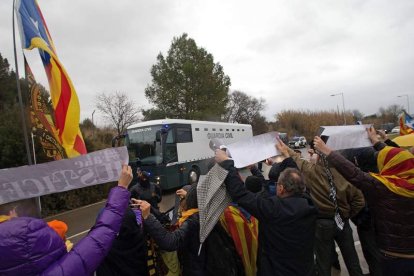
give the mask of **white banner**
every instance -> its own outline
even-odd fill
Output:
[[[373,146],[369,138],[366,129],[372,125],[347,125],[345,126],[322,126],[323,130],[320,136],[329,136],[329,137],[326,143],[327,146],[334,150],[339,150],[344,149],[364,147],[368,147]]]
[[[236,168],[242,168],[247,166],[261,161],[279,154],[275,146],[277,142],[276,137],[278,136],[278,132],[269,132],[269,133],[258,135],[248,139],[244,139],[226,146],[228,149],[232,158],[233,158]]]
[[[29,198],[37,197],[45,195],[105,183],[116,181],[119,179],[122,164],[128,164],[129,159],[126,147],[119,147],[106,149],[94,152],[74,158],[50,162],[37,165],[12,168],[0,170],[0,204],[6,203]]]

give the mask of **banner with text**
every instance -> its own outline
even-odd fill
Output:
[[[122,164],[128,164],[129,159],[126,147],[120,147],[106,149],[94,152],[74,158],[55,161],[32,166],[27,166],[5,169],[0,170],[0,204],[11,202],[23,199],[36,197],[45,195],[105,183],[117,181],[120,175]]]

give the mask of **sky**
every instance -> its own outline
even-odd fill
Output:
[[[346,110],[358,110],[366,115],[375,113],[381,107],[397,104],[414,111],[414,1],[354,0],[341,1],[323,0],[306,1],[292,0],[247,1],[241,0],[151,0],[143,1],[121,0],[117,1],[97,0],[37,0],[49,29],[59,57],[75,86],[81,104],[81,119],[91,118],[96,106],[96,96],[101,93],[125,92],[138,107],[147,108],[152,107],[146,99],[144,90],[152,81],[150,71],[160,51],[165,57],[173,39],[185,33],[214,56],[214,61],[220,63],[231,80],[230,91],[239,90],[253,97],[266,99],[266,107],[261,113],[270,121],[275,121],[275,114],[284,110],[321,110],[342,111],[344,105]],[[0,0],[0,54],[14,66],[12,27],[12,0]],[[25,51],[31,67],[37,81],[48,87],[47,81],[37,50]],[[21,77],[23,73],[20,39],[17,34],[19,69]],[[95,123],[104,124],[103,118],[97,110],[94,117]]]

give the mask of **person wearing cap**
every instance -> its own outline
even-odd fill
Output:
[[[148,201],[154,209],[159,210],[159,208],[158,203],[161,202],[162,198],[162,191],[160,186],[150,181],[150,173],[145,171],[141,171],[139,175],[139,183],[133,186],[130,190],[131,194],[131,198],[133,198]]]
[[[68,227],[66,223],[62,221],[58,220],[53,220],[48,222],[47,223],[49,227],[50,227],[57,232],[60,237],[65,243],[67,250],[68,251],[70,251],[73,247],[73,243],[65,237],[68,230]]]
[[[374,224],[376,236],[376,240],[382,254],[382,269],[383,275],[414,275],[414,162],[414,155],[407,151],[400,148],[386,146],[386,144],[379,141],[376,131],[373,127],[367,129],[368,136],[377,152],[377,157],[378,173],[365,173],[337,152],[333,151],[324,143],[320,137],[315,137],[315,148],[327,156],[327,160],[354,186],[364,191],[370,209]]]

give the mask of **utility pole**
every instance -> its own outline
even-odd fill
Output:
[[[343,112],[344,124],[345,125],[347,124],[346,121],[345,107],[344,98],[344,94],[342,91],[341,93],[333,94],[329,95],[332,96],[336,96],[341,95],[342,97]]]

